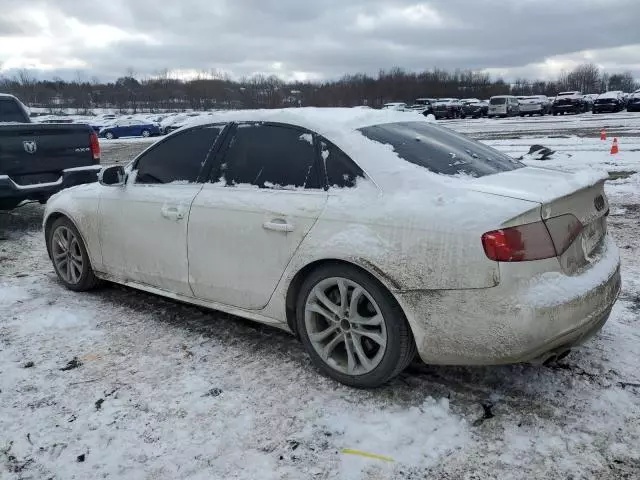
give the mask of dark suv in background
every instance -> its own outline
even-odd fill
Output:
[[[571,91],[569,92],[562,92],[557,95],[553,102],[551,110],[554,115],[569,113],[573,113],[575,114],[587,112],[587,104],[582,93],[577,91]]]
[[[630,95],[627,101],[627,111],[630,112],[636,112],[640,111],[640,90],[637,91]]]
[[[598,96],[593,105],[592,110],[593,114],[609,112],[610,113],[615,113],[624,110],[626,102],[622,92],[613,91],[604,93]]]

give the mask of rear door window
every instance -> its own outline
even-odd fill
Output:
[[[313,133],[298,128],[281,124],[252,123],[238,125],[234,136],[230,142],[223,159],[219,171],[215,172],[214,182],[223,182],[225,186],[251,185],[264,189],[284,190],[305,189],[320,189],[321,185]]]
[[[400,158],[406,161],[423,167],[435,173],[447,175],[467,175],[478,177],[516,169],[525,166],[516,160],[500,152],[451,130],[426,122],[402,122],[398,123],[383,124],[359,129],[367,138],[383,144],[391,145]]]
[[[319,141],[321,157],[326,175],[326,183],[329,188],[348,188],[355,187],[358,179],[364,178],[364,174],[361,168],[352,161],[343,151],[327,140],[320,138]]]
[[[17,102],[11,98],[0,98],[0,122],[7,122],[28,123],[29,121],[24,112]]]
[[[224,129],[224,125],[216,125],[214,126],[205,126],[189,129],[169,137],[144,154],[137,160],[135,169],[137,170],[136,183],[143,184],[191,183],[196,182],[217,139]]]

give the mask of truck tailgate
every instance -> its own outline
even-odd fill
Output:
[[[95,164],[90,145],[90,136],[93,130],[88,125],[58,124],[0,124],[0,175],[8,175],[17,185],[29,185],[40,183],[54,182],[60,177],[62,170]]]

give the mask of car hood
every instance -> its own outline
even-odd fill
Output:
[[[482,177],[464,183],[465,188],[475,191],[535,202],[543,204],[557,198],[567,196],[578,190],[591,187],[607,179],[609,175],[605,172],[591,171],[572,173],[554,169],[535,167],[525,167],[519,169]]]

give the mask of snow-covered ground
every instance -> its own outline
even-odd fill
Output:
[[[609,155],[610,143],[585,133],[592,116],[446,122],[451,125],[519,158],[536,142],[557,151],[555,159],[543,163],[568,169],[597,168],[624,173],[606,185],[612,208],[608,223],[623,256],[623,293],[603,331],[560,363],[549,367],[523,365],[487,368],[435,367],[416,364],[386,387],[373,391],[355,391],[327,379],[315,371],[298,342],[284,333],[221,314],[186,306],[120,287],[108,287],[91,294],[75,294],[59,286],[47,257],[40,228],[42,206],[27,205],[10,214],[0,213],[0,478],[214,479],[523,479],[597,479],[640,478],[640,267],[640,174],[627,173],[640,170],[640,132],[640,117],[628,120],[625,114],[595,116],[605,122],[626,122],[618,156]],[[114,144],[105,150],[111,161],[122,161]],[[531,129],[530,124],[542,121],[553,134]],[[372,458],[352,453],[347,449],[385,456]],[[133,140],[140,150],[149,144]]]

